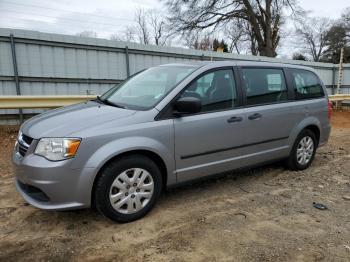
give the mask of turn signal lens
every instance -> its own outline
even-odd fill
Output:
[[[67,148],[65,156],[68,157],[74,157],[77,151],[80,144],[80,140],[66,140],[67,142]]]

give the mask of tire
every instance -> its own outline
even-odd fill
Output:
[[[296,139],[290,154],[286,162],[288,168],[295,171],[299,170],[303,170],[309,167],[314,159],[317,146],[318,143],[315,135],[312,131],[308,129],[304,129],[298,136]],[[307,139],[311,139],[312,143],[312,150],[307,150],[308,152],[306,153],[306,148],[302,146],[308,142],[305,141],[311,141]],[[302,157],[298,157],[298,147],[301,151],[300,155],[301,154],[303,157],[303,152],[306,157],[305,159]]]
[[[96,183],[94,194],[94,204],[97,210],[103,215],[116,222],[125,223],[133,221],[143,217],[153,208],[160,195],[162,187],[162,178],[161,173],[157,165],[150,159],[142,155],[131,155],[120,158],[106,166],[101,172]]]

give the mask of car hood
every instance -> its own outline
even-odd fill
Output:
[[[25,122],[21,128],[21,131],[25,134],[35,139],[38,139],[42,137],[66,137],[72,134],[91,127],[102,124],[106,122],[128,117],[136,113],[136,111],[119,108],[102,104],[92,101],[73,105],[53,110],[51,110],[36,116]]]

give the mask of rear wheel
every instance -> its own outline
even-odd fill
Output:
[[[111,219],[118,222],[130,222],[145,216],[154,206],[160,194],[162,185],[162,179],[160,171],[156,164],[150,159],[142,155],[130,155],[119,159],[109,164],[101,173],[98,179],[95,190],[95,206],[102,214]]]
[[[317,145],[317,140],[315,135],[311,130],[307,129],[304,129],[298,136],[293,146],[293,148],[288,159],[287,160],[287,165],[290,169],[295,170],[303,170],[309,167],[314,159]]]

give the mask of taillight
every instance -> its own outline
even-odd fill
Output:
[[[332,115],[332,109],[333,111],[332,106],[332,102],[328,100],[328,118],[331,119]]]

